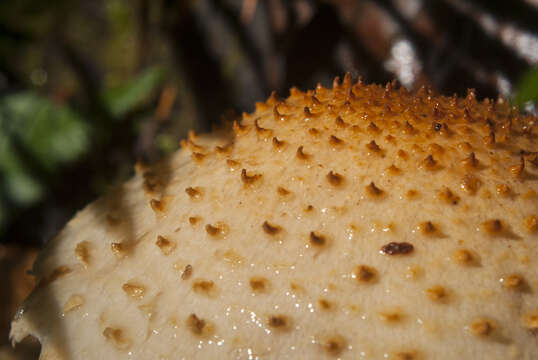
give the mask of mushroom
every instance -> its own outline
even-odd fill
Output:
[[[288,99],[271,98],[235,124],[235,131],[196,135],[196,146],[187,146],[146,170],[156,185],[148,192],[147,176],[142,173],[79,212],[42,252],[32,269],[38,285],[21,306],[10,328],[14,344],[32,334],[42,343],[41,359],[138,359],[327,358],[476,359],[536,359],[538,352],[537,332],[538,294],[537,168],[521,155],[538,151],[536,118],[512,111],[508,103],[489,106],[487,102],[459,101],[466,106],[453,106],[453,99],[427,91],[409,92],[392,85],[386,87],[354,83],[348,75],[332,89],[321,87],[303,94],[296,88]],[[520,174],[514,177],[514,164],[519,164]]]

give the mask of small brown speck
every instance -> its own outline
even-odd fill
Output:
[[[334,335],[322,341],[322,346],[323,348],[329,355],[336,356],[340,355],[345,348],[346,346],[346,342],[344,338],[342,336],[338,335]]]
[[[408,135],[414,135],[416,132],[415,128],[407,121],[406,120],[403,130],[403,132]]]
[[[172,253],[175,249],[177,245],[173,242],[172,242],[165,237],[164,237],[160,235],[157,238],[155,245],[156,243],[156,245],[161,251],[164,255],[168,255]]]
[[[198,199],[201,197],[202,193],[200,188],[198,187],[192,188],[194,187],[187,187],[185,190],[186,194],[192,199]]]
[[[537,330],[538,328],[538,309],[529,312],[523,315],[521,318],[523,326],[531,330]]]
[[[199,217],[195,216],[191,217],[190,216],[188,220],[190,224],[194,226],[195,225],[201,220]]]
[[[409,199],[416,199],[418,196],[418,191],[413,189],[411,189],[407,191],[406,196]]]
[[[308,131],[309,134],[313,136],[319,136],[321,132],[318,129],[314,128],[310,128]]]
[[[438,285],[434,285],[426,290],[426,294],[430,300],[437,302],[440,302],[446,300],[447,296],[447,292],[445,288],[442,286]]]
[[[271,224],[267,221],[265,221],[262,226],[264,232],[267,234],[272,236],[277,234],[281,231],[281,227],[277,225],[273,225]]]
[[[430,236],[433,235],[435,235],[438,231],[437,227],[430,221],[428,221],[421,223],[419,226],[419,228],[422,234]]]
[[[193,269],[192,265],[188,264],[189,265],[186,265],[181,275],[181,279],[183,280],[187,280],[191,277],[193,270]]]
[[[496,327],[492,320],[486,319],[477,319],[470,325],[470,329],[474,335],[482,337],[486,337],[492,334]]]
[[[317,233],[313,231],[314,232],[310,232],[310,243],[314,246],[320,247],[325,245],[326,243],[326,239],[324,236]]]
[[[128,282],[122,285],[122,290],[129,296],[133,298],[139,299],[143,298],[144,295],[146,290],[144,286],[137,284]]]
[[[258,174],[248,175],[246,169],[242,169],[241,175],[241,179],[242,181],[245,185],[249,185],[253,184],[262,178],[262,174]]]
[[[512,290],[520,290],[524,288],[526,282],[522,276],[518,274],[511,274],[501,278],[500,281],[501,284],[504,288]]]
[[[446,203],[447,204],[453,205],[457,205],[460,201],[460,197],[454,194],[448,187],[444,187],[439,193],[438,195],[439,199]]]
[[[414,249],[413,245],[407,242],[390,242],[382,247],[380,251],[381,253],[389,255],[403,255],[410,254]]]
[[[188,328],[196,335],[202,335],[206,326],[207,325],[205,320],[201,319],[196,315],[193,312],[187,319],[186,323]]]
[[[289,328],[290,324],[289,322],[290,322],[288,317],[284,315],[271,315],[268,320],[268,324],[270,327],[282,330]]]
[[[89,248],[89,244],[87,241],[83,241],[79,243],[78,243],[76,247],[75,248],[75,253],[76,257],[83,265],[88,266],[89,264],[90,259]]]
[[[358,265],[354,271],[354,275],[359,282],[364,283],[370,283],[374,282],[377,276],[377,271],[373,268],[369,266],[365,265]]]
[[[387,323],[395,323],[399,322],[403,319],[403,315],[400,310],[396,309],[392,310],[381,312],[379,314],[380,319]]]
[[[124,244],[120,243],[111,243],[111,249],[115,256],[119,258],[121,258],[124,256],[125,256],[126,251],[126,247]]]
[[[384,191],[376,186],[374,182],[371,182],[366,188],[367,193],[372,197],[379,197],[383,195]]]
[[[253,292],[258,293],[264,293],[268,291],[269,289],[269,280],[263,277],[256,276],[252,277],[251,277],[249,282],[251,288]]]
[[[452,257],[453,261],[461,265],[473,265],[476,261],[475,257],[471,251],[466,249],[460,249],[455,251],[452,255]]]
[[[205,227],[206,231],[210,236],[215,237],[224,235],[227,231],[227,227],[225,224],[218,222],[220,223],[218,223],[214,225],[208,224],[207,223]]]
[[[228,159],[226,160],[227,166],[231,169],[229,170],[234,170],[240,166],[240,163],[237,161],[232,159]]]
[[[331,309],[332,307],[332,305],[328,300],[324,299],[320,299],[319,298],[318,303],[320,306],[320,308],[327,311]]]
[[[84,304],[84,300],[82,296],[78,295],[72,295],[66,302],[63,307],[63,312],[64,314],[75,310],[79,308]]]
[[[290,194],[290,191],[284,188],[279,186],[277,189],[278,194],[282,196],[286,196]]]
[[[398,352],[394,354],[394,359],[397,360],[416,360],[417,358],[417,353],[414,351],[401,351],[403,352]]]
[[[303,146],[299,146],[296,153],[297,158],[302,159],[300,160],[305,160],[309,159],[310,155],[305,153],[304,151],[304,147]]]
[[[504,225],[502,221],[498,219],[490,219],[492,220],[488,220],[481,224],[484,231],[491,235],[497,235],[502,233],[504,229]]]
[[[194,291],[195,292],[200,294],[209,295],[214,292],[215,288],[214,282],[210,280],[207,280],[199,279],[195,281],[194,282],[192,286],[192,287]]]
[[[205,159],[207,155],[202,153],[197,152],[193,152],[191,155],[192,158],[195,162],[200,163]]]
[[[343,176],[335,172],[331,171],[326,175],[327,180],[331,185],[336,186],[340,186],[343,182],[344,179]]]
[[[274,148],[279,149],[280,149],[285,145],[285,141],[279,141],[277,137],[273,137],[272,142]]]
[[[238,136],[239,136],[246,133],[249,130],[247,125],[243,125],[239,123],[239,122],[235,120],[233,123],[233,127],[234,133]]]
[[[538,216],[534,215],[533,215],[526,217],[524,220],[524,225],[528,232],[530,233],[534,233],[538,232]]]
[[[127,349],[130,345],[131,343],[129,339],[125,337],[125,336],[122,330],[117,328],[107,327],[103,332],[103,336],[105,337],[107,341],[111,342],[119,349]]]
[[[305,116],[305,118],[310,118],[314,117],[314,113],[313,115],[309,107],[304,107],[303,111]]]
[[[275,107],[274,105],[273,109],[273,113],[275,121],[283,121],[287,120],[287,116],[280,113],[279,112],[276,105]]]
[[[401,169],[400,169],[393,164],[391,166],[387,168],[388,173],[392,175],[399,175],[401,173]]]
[[[313,211],[314,207],[311,205],[307,205],[309,206],[306,206],[304,210],[305,212],[309,212]]]
[[[397,153],[397,156],[403,159],[407,159],[408,157],[408,156],[407,152],[401,149],[399,149]]]
[[[215,149],[216,153],[221,154],[221,155],[228,154],[231,150],[233,146],[233,143],[229,143],[229,144],[222,146],[216,146]]]

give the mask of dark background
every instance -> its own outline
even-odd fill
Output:
[[[439,93],[465,95],[468,88],[475,88],[479,98],[496,98],[500,93],[523,111],[535,112],[538,93],[538,0],[382,0],[378,1],[240,0],[2,0],[0,7],[0,275],[7,280],[0,291],[9,293],[0,300],[0,358],[3,344],[7,344],[7,325],[14,308],[31,285],[31,279],[23,275],[38,248],[59,230],[75,212],[119,182],[132,175],[134,161],[141,160],[151,162],[176,149],[188,130],[207,131],[228,111],[252,111],[255,102],[263,100],[274,90],[284,97],[291,86],[307,89],[319,82],[328,87],[334,76],[350,72],[368,82],[384,83],[395,78],[410,89],[428,85]]]

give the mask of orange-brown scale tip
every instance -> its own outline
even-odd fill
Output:
[[[475,176],[471,174],[466,174],[462,179],[460,184],[460,188],[466,192],[472,195],[476,193],[478,189],[481,185],[482,184],[480,180]]]
[[[521,155],[520,158],[520,163],[517,165],[511,166],[509,169],[509,170],[513,176],[518,177],[522,177],[524,173],[525,167],[525,159],[523,155]]]
[[[184,269],[181,275],[181,279],[184,280],[188,280],[191,276],[193,272],[193,268],[192,265],[188,264],[187,264]]]
[[[248,127],[249,126],[240,124],[237,120],[234,120],[233,124],[233,128],[234,132],[237,136],[244,134],[248,131]]]
[[[263,231],[269,235],[271,235],[272,236],[277,234],[281,231],[281,227],[277,225],[273,225],[268,222],[269,221],[264,221],[264,222],[262,225]]]
[[[430,300],[437,302],[440,302],[446,299],[448,294],[447,293],[446,289],[442,286],[438,285],[434,285],[426,290],[426,294]]]
[[[487,337],[491,335],[494,331],[496,327],[496,326],[493,321],[492,321],[488,319],[477,319],[470,325],[470,329],[474,335],[482,337]]]
[[[193,313],[187,318],[186,322],[187,326],[191,331],[193,333],[196,335],[200,335],[203,333],[204,329],[207,325],[205,320],[198,318],[198,316]]]
[[[192,158],[195,162],[200,163],[205,159],[207,155],[202,153],[197,152],[193,152],[191,155]]]
[[[510,290],[522,290],[526,284],[525,280],[521,275],[517,274],[511,274],[506,276],[505,276],[500,279],[500,282],[503,287]]]
[[[490,133],[486,136],[483,139],[484,143],[487,147],[491,147],[495,145],[496,141],[495,133],[494,131],[490,131]]]
[[[264,128],[259,125],[259,119],[255,119],[254,124],[255,124],[255,128],[258,135],[264,136],[266,137],[271,135],[273,130]]]
[[[505,227],[502,221],[498,219],[491,219],[482,223],[482,226],[485,232],[491,235],[497,235],[502,233],[505,229]]]
[[[313,115],[312,112],[311,112],[309,107],[304,107],[303,111],[305,116],[305,119],[309,119],[313,117],[314,117],[314,113]]]
[[[444,187],[439,193],[438,195],[439,199],[448,204],[455,205],[459,204],[460,198],[460,197],[454,194],[448,187]]]
[[[163,201],[158,200],[154,199],[153,198],[150,202],[150,205],[152,209],[156,212],[162,212],[164,209],[164,205]]]
[[[315,136],[317,136],[321,133],[318,129],[314,128],[310,128],[308,131],[310,135]]]
[[[330,355],[333,356],[337,356],[341,354],[346,347],[346,343],[345,339],[341,336],[340,335],[336,335],[326,339],[322,342],[322,346],[325,351],[326,352]]]
[[[277,121],[283,121],[287,120],[287,116],[282,114],[278,111],[277,106],[274,106],[273,108],[273,112],[274,120]]]
[[[299,146],[296,153],[297,158],[303,160],[308,160],[310,157],[310,155],[304,152],[304,148],[303,146]]]
[[[475,263],[476,259],[472,252],[466,249],[457,249],[452,255],[452,257],[453,261],[461,265],[472,265]]]
[[[470,168],[477,168],[479,164],[479,160],[476,157],[474,152],[471,152],[468,157],[463,160],[462,159],[462,163],[465,167]]]
[[[332,134],[329,138],[329,143],[333,146],[340,146],[344,144],[344,141],[341,139],[333,135]]]
[[[346,73],[343,80],[343,86],[346,88],[352,86],[353,82],[353,80],[351,74],[348,72],[346,72]]]
[[[401,169],[400,169],[393,164],[391,166],[387,168],[388,173],[391,175],[399,175],[401,173]]]
[[[278,149],[282,148],[285,144],[285,141],[278,140],[278,138],[277,137],[273,137],[272,142],[274,148]]]
[[[339,127],[344,128],[348,126],[349,125],[345,122],[344,121],[340,116],[337,116],[335,120],[335,124]]]
[[[219,154],[227,154],[231,151],[233,144],[234,143],[229,143],[229,144],[222,146],[217,146],[215,147],[215,151]]]
[[[332,84],[333,90],[336,89],[337,89],[341,87],[340,77],[338,76],[337,75],[334,79]]]
[[[185,190],[186,194],[192,199],[198,199],[201,197],[202,193],[201,194],[201,189],[197,187],[195,188],[191,187],[187,187]]]
[[[421,162],[420,167],[427,170],[435,170],[437,167],[437,162],[434,158],[433,155],[430,154]]]
[[[268,291],[269,289],[269,280],[263,277],[255,276],[250,278],[249,283],[251,288],[253,292],[259,293],[263,293]]]
[[[529,233],[534,233],[538,232],[538,216],[534,215],[533,215],[526,217],[524,220],[524,224],[526,228]]]
[[[310,238],[310,243],[315,246],[320,247],[325,245],[326,244],[326,240],[325,236],[322,235],[317,233],[317,232],[312,231],[309,236]]]
[[[376,186],[374,182],[372,181],[367,187],[366,185],[366,190],[369,195],[373,197],[378,197],[383,195],[384,193],[384,191]]]
[[[244,184],[246,185],[250,185],[256,182],[262,178],[262,174],[258,174],[248,175],[246,169],[242,169],[241,175],[241,179]]]
[[[370,143],[366,144],[367,149],[373,152],[375,152],[377,153],[381,151],[381,149],[373,139]]]
[[[421,223],[419,226],[419,228],[422,234],[431,236],[432,235],[436,234],[438,231],[437,227],[430,221],[428,221]]]
[[[367,130],[371,133],[379,133],[381,131],[379,127],[373,122],[370,122],[367,128]]]
[[[411,135],[412,135],[416,134],[417,130],[407,121],[406,120],[404,127],[402,131],[406,134]]]
[[[335,186],[340,186],[343,182],[344,180],[343,176],[335,172],[331,171],[326,176],[328,182],[332,185]]]
[[[168,255],[173,252],[176,246],[175,243],[172,242],[165,237],[164,237],[160,235],[157,238],[156,245],[161,251],[164,255]]]

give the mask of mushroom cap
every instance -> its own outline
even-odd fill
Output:
[[[522,115],[502,101],[477,101],[472,90],[466,98],[437,96],[425,88],[412,94],[390,83],[385,87],[353,83],[348,75],[341,84],[337,78],[331,90],[320,86],[306,93],[293,88],[287,100],[273,96],[234,123],[233,131],[190,136],[178,152],[151,167],[138,164],[135,177],[79,212],[42,252],[33,269],[39,284],[22,306],[12,325],[11,338],[15,343],[32,334],[42,343],[41,359],[215,359],[311,359],[315,358],[368,359],[534,359],[538,353],[538,186],[536,117]]]

